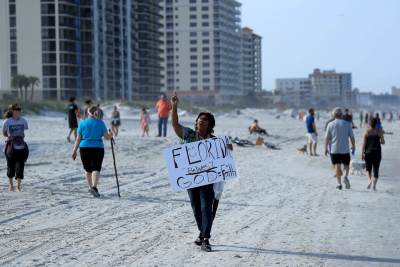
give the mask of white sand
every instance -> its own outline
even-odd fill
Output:
[[[123,120],[123,131],[117,142],[117,156],[122,198],[117,197],[110,147],[108,143],[99,190],[103,198],[95,199],[88,194],[80,160],[73,162],[70,158],[72,146],[65,142],[67,122],[61,117],[30,117],[27,138],[31,151],[22,193],[8,193],[5,175],[5,160],[2,154],[0,169],[3,177],[0,190],[0,266],[198,266],[400,266],[400,177],[396,167],[400,165],[399,153],[400,131],[397,124],[384,124],[387,130],[396,133],[388,136],[383,152],[384,158],[377,192],[366,191],[367,178],[351,175],[352,190],[337,191],[328,157],[311,158],[297,153],[296,149],[306,142],[304,123],[283,114],[278,121],[273,111],[245,110],[240,114],[218,114],[216,133],[248,138],[247,127],[256,116],[273,136],[268,141],[279,146],[282,150],[270,150],[265,147],[240,148],[235,146],[234,156],[241,178],[227,184],[212,232],[213,253],[205,253],[193,244],[197,231],[186,192],[172,194],[161,150],[178,142],[171,129],[167,139],[156,139],[156,120],[151,126],[151,137],[141,139],[138,128],[137,111],[124,110],[123,115],[131,115],[129,120]],[[181,120],[187,126],[193,126],[194,116],[185,115]],[[357,143],[359,155],[361,131],[357,131]],[[326,123],[324,118],[319,123],[320,129]],[[318,152],[322,154],[322,136]]]

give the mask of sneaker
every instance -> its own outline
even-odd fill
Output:
[[[201,246],[203,242],[203,238],[199,235],[198,237],[194,242],[197,246]]]
[[[336,189],[341,190],[342,190],[342,185],[338,185],[336,188]]]
[[[344,177],[344,181],[346,189],[350,189],[351,187],[348,177]]]
[[[209,239],[204,239],[201,246],[201,250],[202,250],[206,252],[210,252],[212,251],[211,246],[209,242]]]
[[[99,198],[100,196],[100,195],[97,188],[96,187],[92,187],[89,191],[94,197]]]

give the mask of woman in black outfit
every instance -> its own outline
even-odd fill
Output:
[[[378,125],[378,118],[372,118],[369,122],[369,126],[366,131],[363,138],[363,150],[362,159],[365,160],[366,165],[366,169],[368,174],[369,183],[367,189],[371,189],[371,185],[374,191],[376,191],[376,186],[379,176],[379,169],[382,155],[381,154],[381,145],[385,143],[383,130],[377,127]],[[373,175],[371,174],[373,170]]]

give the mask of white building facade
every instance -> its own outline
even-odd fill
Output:
[[[276,79],[275,84],[276,91],[275,92],[279,97],[280,101],[292,107],[305,107],[311,104],[312,91],[312,87],[310,79],[304,78],[290,78],[286,79]]]
[[[241,84],[244,95],[248,95],[251,92],[261,92],[262,88],[262,37],[254,33],[253,30],[247,27],[243,27],[241,31],[241,77],[242,81]]]
[[[178,91],[180,95],[195,98],[202,97],[206,99],[214,99],[219,97],[225,99],[241,95],[240,76],[240,68],[238,64],[240,60],[240,9],[241,5],[238,1],[230,0],[164,0],[164,7],[164,41],[165,45],[164,80],[164,90],[168,92]]]

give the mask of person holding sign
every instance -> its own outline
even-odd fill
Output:
[[[209,242],[213,219],[213,210],[214,194],[213,183],[199,187],[193,188],[187,190],[197,225],[200,233],[198,237],[195,241],[195,244],[201,246],[202,251],[211,252],[211,246]],[[176,134],[182,141],[182,143],[189,143],[213,137],[212,133],[215,126],[215,118],[211,113],[205,112],[201,112],[198,116],[195,123],[195,130],[183,126],[179,124],[178,111],[177,113],[179,99],[175,93],[171,100],[172,106],[172,125]]]
[[[107,130],[106,126],[101,117],[102,116],[101,111],[97,106],[93,106],[88,109],[88,118],[80,123],[78,130],[78,135],[73,149],[72,158],[74,161],[77,156],[77,151],[79,146],[81,160],[86,173],[86,177],[89,188],[89,192],[95,197],[100,197],[97,186],[104,156],[104,144],[102,140],[103,136],[106,140],[110,140],[113,136],[112,132]]]

